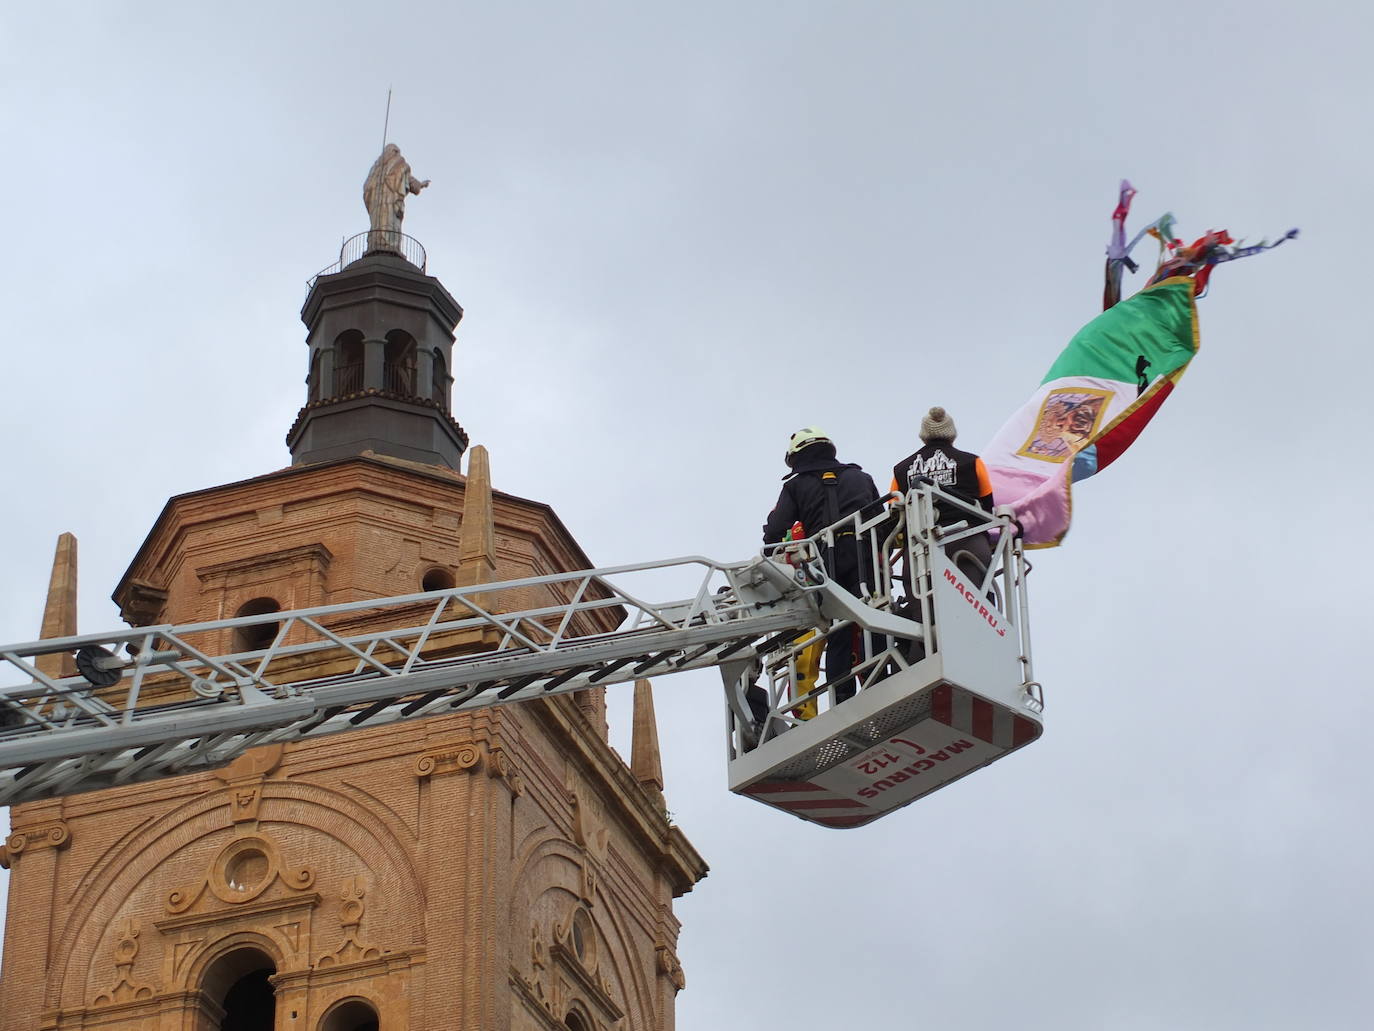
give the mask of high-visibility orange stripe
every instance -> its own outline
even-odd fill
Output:
[[[985,464],[981,458],[976,458],[975,463],[975,468],[977,477],[978,485],[979,498],[990,496],[993,493],[991,483]]]

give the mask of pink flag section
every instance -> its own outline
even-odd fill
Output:
[[[1069,462],[1052,469],[1047,476],[1023,469],[996,466],[984,460],[992,485],[995,504],[1011,504],[1022,527],[1023,540],[1027,548],[1051,547],[1058,544],[1067,533],[1071,519],[1071,493],[1068,480]]]

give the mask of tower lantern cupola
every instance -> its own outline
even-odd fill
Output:
[[[370,172],[363,193],[372,226],[344,242],[338,262],[312,278],[301,316],[308,330],[309,366],[306,402],[286,438],[295,465],[312,464],[371,452],[458,470],[468,436],[450,413],[454,332],[464,311],[437,278],[427,275],[424,247],[400,231],[406,194],[418,194],[429,182],[414,179],[396,144],[388,144]]]

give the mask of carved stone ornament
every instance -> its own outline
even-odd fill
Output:
[[[364,944],[360,939],[360,927],[365,910],[364,898],[366,891],[364,882],[360,877],[346,877],[342,883],[340,895],[341,901],[340,921],[343,932],[343,940],[340,946],[332,952],[321,957],[316,964],[317,970],[334,966],[383,958],[383,950],[374,946]]]
[[[71,840],[71,829],[65,821],[56,821],[51,823],[31,826],[11,833],[5,842],[5,848],[11,860],[26,851],[34,851],[44,848],[62,849],[67,847]]]
[[[250,835],[237,838],[224,848],[212,862],[206,874],[192,890],[170,892],[166,900],[167,913],[182,914],[208,892],[220,901],[231,904],[242,904],[257,898],[279,880],[291,891],[306,891],[314,884],[315,873],[309,866],[289,867],[283,863],[276,843],[270,838],[258,835]]]
[[[543,969],[546,965],[546,950],[538,924],[531,924],[531,961],[533,968],[537,971]]]
[[[657,969],[660,975],[668,977],[676,992],[685,988],[686,984],[684,971],[677,957],[667,945],[659,944],[656,948]]]
[[[113,948],[116,972],[116,982],[112,988],[96,996],[94,1006],[106,1006],[152,998],[157,992],[153,986],[135,983],[132,979],[132,969],[139,950],[138,938],[140,934],[139,925],[134,921],[128,920],[117,929],[115,944]]]
[[[571,794],[572,810],[572,834],[575,842],[598,860],[605,861],[609,848],[609,831],[605,823],[604,807],[596,800],[588,799],[581,791],[575,790]]]
[[[485,769],[488,775],[503,782],[514,795],[523,794],[524,784],[503,749],[474,741],[459,744],[425,753],[418,758],[414,768],[415,776],[420,779],[437,775],[460,772],[472,773]]]
[[[514,796],[518,797],[524,793],[524,782],[503,749],[496,747],[489,749],[489,760],[487,768],[489,776],[502,780]]]
[[[226,785],[226,790],[230,803],[232,821],[236,823],[252,822],[258,820],[263,791],[263,785],[267,776],[279,766],[284,753],[284,745],[277,744],[254,749],[240,756],[226,768],[216,771],[214,775]]]
[[[589,860],[584,859],[580,871],[579,895],[584,903],[589,906],[594,905],[596,897],[599,880],[596,868]]]
[[[415,775],[419,778],[424,778],[439,774],[457,772],[471,772],[480,768],[483,756],[481,748],[475,743],[468,742],[452,748],[426,753],[417,760],[415,766]]]

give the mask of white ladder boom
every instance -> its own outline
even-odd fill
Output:
[[[695,556],[187,625],[146,627],[0,646],[0,670],[20,680],[0,687],[0,806],[221,767],[249,748],[535,698],[751,658],[774,639],[847,617],[878,632],[921,639],[920,625],[863,604],[831,581],[802,585],[787,566],[764,557],[726,564]],[[661,580],[690,574],[694,591],[677,602],[652,605],[627,588],[629,579]],[[76,662],[79,676],[49,676],[36,661],[45,654]],[[628,613],[614,632],[595,632],[596,621]],[[218,655],[246,637],[269,646]]]

